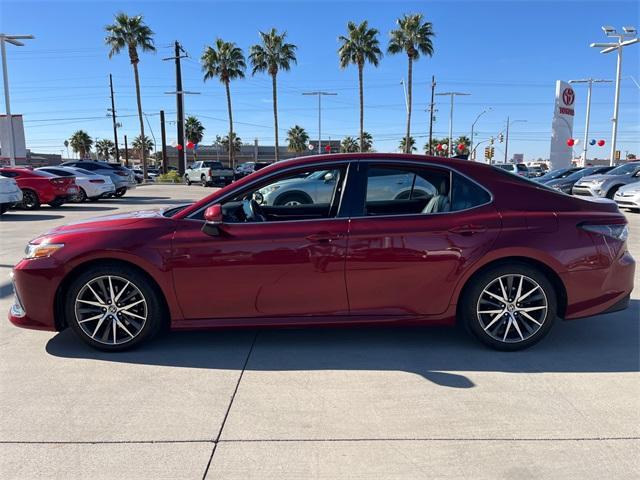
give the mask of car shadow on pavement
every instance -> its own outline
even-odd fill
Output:
[[[11,212],[1,216],[0,221],[6,222],[15,221],[38,221],[53,220],[63,218],[65,217],[62,215],[55,215],[35,213],[25,213]]]
[[[256,341],[246,368],[258,371],[351,370],[374,371],[401,371],[417,374],[438,385],[453,388],[471,388],[476,386],[463,372],[541,373],[546,372],[635,372],[639,369],[640,301],[634,299],[630,308],[623,312],[575,321],[558,321],[546,339],[528,350],[517,352],[498,352],[485,347],[458,328],[403,328],[315,328],[256,330],[229,330],[169,333],[136,350],[117,353],[107,353],[94,350],[79,341],[69,329],[58,334],[47,343],[46,349],[49,354],[60,357],[148,365],[211,369],[243,369],[236,354],[239,349],[248,350],[255,336]]]

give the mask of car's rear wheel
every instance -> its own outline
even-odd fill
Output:
[[[294,193],[286,193],[280,196],[275,200],[274,205],[281,206],[294,206],[312,204],[312,200],[307,196],[301,193],[292,192]]]
[[[123,187],[116,190],[114,195],[119,198],[124,196],[126,194],[127,188],[125,187]]]
[[[485,344],[499,350],[519,350],[532,346],[543,338],[551,328],[556,316],[557,308],[557,297],[554,287],[547,277],[539,270],[523,263],[515,263],[511,265],[500,265],[483,272],[474,278],[462,297],[460,308],[462,317],[470,331]]]
[[[81,187],[80,186],[78,194],[73,198],[73,202],[78,203],[82,203],[87,200],[87,198],[86,191]]]
[[[22,207],[26,209],[31,210],[38,209],[40,206],[40,201],[37,194],[33,190],[25,189],[23,192],[23,199],[21,203]]]
[[[207,182],[206,177],[203,173],[201,176],[201,183],[203,187],[204,187],[208,186]]]
[[[160,294],[147,277],[136,270],[125,266],[96,266],[84,271],[72,281],[66,294],[64,310],[67,323],[82,340],[94,348],[107,351],[118,351],[131,348],[152,337],[157,333],[163,323],[164,313],[162,305],[159,299]]]

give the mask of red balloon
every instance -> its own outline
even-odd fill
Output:
[[[457,150],[463,151],[465,149],[465,145],[461,143],[462,144],[459,144],[457,148],[459,149]]]
[[[571,147],[575,144],[575,140],[573,138],[569,138],[567,141],[567,145],[570,147]]]
[[[436,148],[437,148],[438,151],[442,151],[442,144],[438,144]]]
[[[597,146],[601,146],[601,147],[605,145],[605,140],[598,140],[597,144],[599,145]]]
[[[325,147],[325,151],[330,153],[331,151],[331,147],[332,146],[328,145],[326,146]]]
[[[194,143],[192,142],[188,142],[187,144],[187,148],[189,149],[193,149],[194,147]]]
[[[176,149],[180,151],[184,148],[181,146],[183,145],[179,144],[177,146],[176,144]]]

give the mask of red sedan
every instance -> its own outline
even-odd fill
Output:
[[[46,203],[53,207],[60,207],[64,202],[78,194],[78,189],[75,183],[75,177],[60,177],[43,172],[33,170],[29,168],[11,167],[0,168],[0,175],[14,179],[23,193],[23,200],[21,204],[25,209],[35,209],[39,208],[41,204]]]
[[[557,318],[573,319],[627,308],[636,264],[626,248],[627,222],[613,202],[577,199],[490,166],[461,160],[387,154],[318,155],[276,163],[216,192],[194,204],[162,210],[120,214],[62,226],[32,241],[12,273],[17,297],[8,317],[17,326],[48,330],[71,327],[84,342],[103,350],[120,350],[140,344],[167,325],[174,329],[355,324],[380,325],[464,325],[483,342],[497,349],[514,350],[530,346],[545,336]]]

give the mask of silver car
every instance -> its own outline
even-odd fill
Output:
[[[297,205],[330,203],[339,174],[339,170],[323,170],[312,173],[306,177],[286,179],[263,188],[253,194],[253,198],[261,205],[292,206]],[[416,198],[430,198],[437,194],[436,188],[424,179],[410,172],[399,174],[391,174],[394,170],[382,169],[370,171],[367,192],[367,201],[371,201]]]
[[[640,181],[640,162],[631,162],[617,167],[605,174],[586,176],[576,182],[572,189],[572,194],[581,196],[604,197],[612,199],[619,188],[626,185]]]
[[[640,181],[620,187],[614,195],[614,199],[620,208],[627,208],[637,212],[640,211]]]

